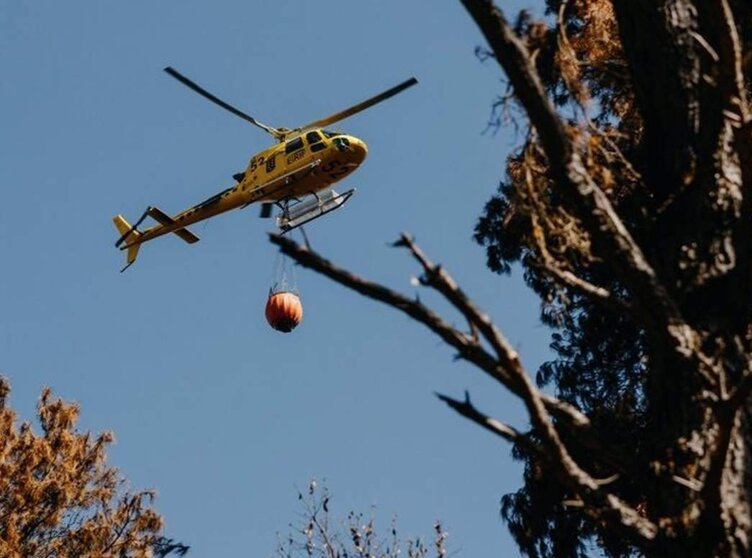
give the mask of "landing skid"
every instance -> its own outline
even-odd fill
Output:
[[[290,231],[319,218],[343,206],[355,192],[354,188],[340,194],[331,189],[320,193],[311,193],[312,198],[302,199],[287,199],[276,203],[283,211],[277,216],[276,222],[283,235]]]

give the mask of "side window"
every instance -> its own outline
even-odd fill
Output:
[[[276,165],[276,153],[274,153],[266,159],[266,173],[270,173],[275,169]]]
[[[326,144],[324,144],[322,139],[319,133],[315,131],[311,131],[306,134],[306,139],[310,146],[311,152],[317,152],[322,150],[326,148]]]
[[[304,147],[302,138],[298,137],[288,142],[285,147],[285,152],[287,155]]]

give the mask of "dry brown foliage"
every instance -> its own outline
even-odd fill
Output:
[[[93,437],[89,432],[79,432],[76,428],[79,411],[78,405],[55,398],[49,388],[44,389],[36,407],[41,433],[36,433],[29,422],[19,423],[16,414],[8,405],[9,383],[0,376],[0,558],[104,558],[108,557],[147,558],[154,556],[154,547],[161,541],[162,517],[150,506],[155,493],[149,491],[128,492],[118,470],[106,463],[106,448],[113,440],[112,433],[105,432]]]

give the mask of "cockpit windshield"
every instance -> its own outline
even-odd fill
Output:
[[[332,140],[335,146],[341,151],[345,151],[349,149],[350,143],[347,137],[341,136],[335,138]]]
[[[336,132],[329,131],[325,130],[322,130],[322,133],[328,138],[332,138],[338,135],[342,135],[340,133]]]

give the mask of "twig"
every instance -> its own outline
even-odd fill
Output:
[[[561,269],[555,260],[548,251],[543,233],[539,223],[537,215],[531,212],[530,216],[532,228],[532,235],[544,263],[543,270],[557,279],[561,283],[579,293],[613,310],[631,312],[632,308],[626,301],[612,296],[611,292],[604,288],[595,285],[581,278],[567,270]]]
[[[447,404],[450,407],[461,415],[487,430],[511,443],[516,443],[525,440],[525,436],[521,434],[514,428],[494,418],[481,413],[471,402],[468,392],[466,391],[464,401],[457,400],[445,395],[439,393],[435,393],[436,397]]]
[[[430,286],[440,292],[469,322],[473,323],[483,336],[492,346],[500,363],[504,369],[512,370],[518,375],[522,370],[522,365],[516,352],[492,321],[489,316],[478,308],[460,288],[456,282],[442,267],[431,262],[414,241],[410,235],[403,233],[394,245],[407,247],[410,252],[423,268],[425,274],[423,280],[424,285]]]

